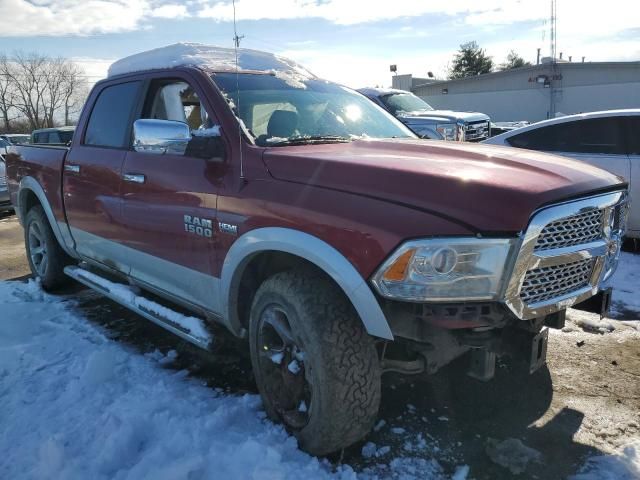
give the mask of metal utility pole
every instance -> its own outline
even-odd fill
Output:
[[[550,83],[549,87],[550,95],[549,118],[554,118],[556,113],[556,87],[555,87],[558,70],[556,58],[557,38],[556,26],[557,16],[557,7],[556,0],[551,0],[550,31],[550,46],[551,68]]]

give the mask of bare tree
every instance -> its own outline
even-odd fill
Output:
[[[13,101],[13,86],[8,75],[10,62],[7,56],[1,53],[0,58],[0,114],[2,117],[3,126],[5,131],[10,131],[11,127],[11,113],[14,108]]]
[[[46,93],[47,83],[45,79],[48,60],[45,56],[35,53],[26,54],[22,52],[17,52],[12,59],[9,71],[9,77],[16,89],[16,94],[15,107],[23,116],[27,118],[32,129],[42,128],[45,123],[43,116],[44,104],[44,98]]]
[[[52,58],[36,53],[17,52],[10,58],[0,55],[0,106],[0,114],[6,129],[10,130],[11,112],[15,112],[20,116],[27,120],[31,129],[51,127],[62,121],[66,124],[71,122],[70,116],[77,111],[84,100],[88,89],[84,73],[78,65],[64,58]]]
[[[89,91],[85,73],[77,64],[70,62],[66,62],[64,78],[65,78],[63,94],[64,102],[64,124],[68,126],[71,122],[70,114],[79,112],[87,96]]]

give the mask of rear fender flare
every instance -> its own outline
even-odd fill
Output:
[[[44,211],[56,239],[66,253],[74,258],[78,258],[73,248],[73,241],[69,233],[65,234],[68,230],[66,223],[58,222],[53,213],[51,206],[43,189],[39,182],[33,177],[27,176],[20,180],[18,195],[18,199],[16,211],[19,217],[21,223],[23,223],[27,213],[24,209],[23,205],[25,204],[26,195],[30,192],[35,194]]]
[[[255,254],[265,251],[277,251],[291,254],[302,258],[316,265],[332,278],[351,302],[369,334],[384,339],[393,340],[393,335],[385,316],[369,285],[349,261],[336,249],[317,237],[292,229],[276,227],[268,227],[253,230],[244,234],[235,241],[225,257],[222,268],[220,289],[221,301],[224,316],[232,330],[239,331],[241,322],[237,315],[234,283],[238,282],[246,265]]]

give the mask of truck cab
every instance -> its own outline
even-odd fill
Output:
[[[480,382],[492,380],[497,357],[512,351],[527,358],[532,372],[545,364],[547,327],[561,328],[567,307],[590,301],[600,310],[607,299],[604,284],[616,269],[626,214],[627,187],[618,177],[596,168],[533,152],[453,142],[424,142],[386,111],[354,91],[319,78],[292,61],[264,52],[180,43],[122,59],[111,66],[108,78],[94,85],[69,146],[12,146],[7,157],[9,191],[25,232],[26,253],[33,273],[45,289],[55,290],[71,277],[205,350],[215,341],[210,326],[217,323],[247,341],[256,380],[268,417],[285,425],[306,451],[322,456],[362,440],[373,426],[380,406],[382,373],[434,373],[457,357],[469,357],[469,375]]]
[[[424,100],[410,92],[394,89],[367,88],[357,90],[381,107],[388,111],[402,122],[415,133],[422,138],[438,140],[480,142],[490,137],[490,118],[485,114],[474,112],[460,112],[448,110],[435,110]]]

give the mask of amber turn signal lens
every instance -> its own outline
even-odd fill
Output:
[[[383,276],[384,280],[396,281],[400,281],[404,280],[408,269],[409,264],[414,253],[415,249],[408,250],[395,260],[395,261],[386,271]]]

